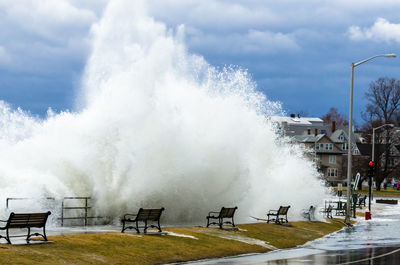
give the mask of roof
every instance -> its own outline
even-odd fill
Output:
[[[345,133],[343,129],[337,129],[339,130],[334,130],[336,131],[332,133],[330,137],[332,141],[337,142],[345,142],[345,139],[340,141],[339,136],[343,134],[345,138],[346,138],[347,138],[347,134]]]
[[[371,148],[371,144],[365,144],[357,143],[357,146],[359,150],[361,155],[366,156],[371,156],[372,151]]]
[[[324,150],[319,150],[315,151],[318,153],[333,154],[343,154],[347,152],[340,150],[328,150],[322,149]]]
[[[303,126],[312,125],[317,123],[321,123],[321,125],[323,124],[323,120],[319,118],[313,117],[290,117],[274,116],[270,116],[270,119],[273,121],[283,123],[281,122],[285,122],[289,125],[305,125]]]
[[[325,136],[325,134],[319,134],[317,135],[297,135],[293,136],[293,139],[298,142],[307,143],[307,142],[310,143],[310,142],[313,143],[317,142]]]
[[[372,144],[365,144],[357,143],[357,146],[359,150],[361,155],[366,156],[371,156],[372,152]],[[379,155],[378,156],[384,153],[386,148],[386,145],[384,144],[375,144],[375,155]],[[397,146],[393,146],[390,148],[396,148],[398,151],[400,147],[400,146],[396,145]]]
[[[349,127],[347,126],[341,126],[334,131],[334,132],[329,135],[328,136],[335,142],[347,142],[348,140],[348,131]],[[352,137],[352,142],[355,143],[357,142],[358,143],[362,142],[362,138],[361,135],[352,131],[351,135]],[[337,138],[343,133],[344,134],[345,140],[346,141],[342,141]]]

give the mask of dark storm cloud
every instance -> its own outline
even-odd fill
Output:
[[[206,0],[149,0],[149,14],[173,29],[184,23],[187,44],[190,51],[202,55],[213,65],[220,66],[232,64],[246,68],[256,81],[260,90],[273,100],[280,100],[288,111],[306,110],[310,115],[319,116],[333,106],[338,107],[340,111],[347,113],[350,63],[380,53],[399,53],[400,34],[399,1],[320,1],[312,0],[306,1]],[[19,1],[1,0],[0,8],[0,97],[9,101],[16,106],[25,106],[38,113],[44,113],[49,106],[57,109],[72,108],[75,86],[79,85],[79,77],[90,49],[90,26],[99,19],[107,1],[89,0],[82,1],[74,0],[44,1],[24,0]],[[392,60],[379,58],[373,62],[356,68],[355,83],[355,111],[358,116],[366,101],[363,96],[370,82],[381,76],[399,77],[400,59]],[[26,98],[26,91],[31,91],[31,101]]]

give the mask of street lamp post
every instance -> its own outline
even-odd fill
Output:
[[[377,57],[385,57],[394,58],[397,56],[394,54],[379,54],[381,55],[376,55],[356,63],[351,63],[351,67],[350,88],[350,93],[349,114],[349,118],[348,141],[348,153],[347,176],[347,198],[345,223],[348,225],[351,225],[350,218],[350,212],[351,208],[350,206],[351,200],[350,195],[351,197],[351,189],[350,184],[351,186],[352,166],[352,159],[351,155],[352,155],[351,151],[352,143],[352,130],[353,108],[353,94],[354,72],[354,67],[364,63]]]
[[[373,128],[372,141],[372,152],[371,159],[373,167],[375,167],[375,159],[374,161],[375,155],[375,130],[382,128],[386,126],[394,128],[393,127],[395,126],[392,124],[384,124],[375,128]],[[369,213],[371,213],[371,200],[373,192],[371,185],[369,185],[369,206],[368,204]]]

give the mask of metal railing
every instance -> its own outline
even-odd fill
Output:
[[[91,197],[64,197],[62,201],[61,214],[61,218],[59,218],[61,221],[61,226],[64,226],[64,220],[84,220],[84,226],[88,226],[88,219],[92,219],[101,218],[103,217],[95,216],[88,216],[88,212],[92,207],[88,205],[88,200],[91,200]],[[67,211],[72,210],[83,210],[84,212],[84,216],[66,217],[65,218],[65,213],[66,209]],[[67,200],[84,200],[84,206],[64,206],[66,205],[65,201]]]
[[[60,217],[56,219],[61,220],[61,226],[64,226],[64,221],[67,220],[83,220],[84,222],[84,226],[88,225],[88,219],[92,219],[103,218],[99,216],[87,216],[89,215],[89,211],[92,207],[88,203],[91,198],[92,197],[65,197],[62,199],[61,208],[61,217]],[[10,198],[6,198],[6,209],[9,210],[10,204],[11,201],[30,200],[42,200],[44,199],[49,200],[56,201],[54,197],[39,198],[35,198],[11,197]],[[66,200],[71,200],[84,201],[83,205],[79,206],[67,206]],[[83,216],[67,216],[69,215],[65,213],[71,211],[73,211],[71,210],[78,211],[83,211]]]
[[[15,198],[6,198],[6,207],[7,211],[9,209],[9,205],[10,201],[15,200],[40,200],[37,198],[19,198],[13,197]],[[51,200],[55,201],[55,198],[53,197],[48,197],[44,198],[47,200]]]

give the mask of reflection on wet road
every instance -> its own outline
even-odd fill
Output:
[[[224,259],[210,260],[191,264],[276,264],[289,264],[287,265],[307,264],[400,264],[400,205],[387,205],[373,204],[372,213],[380,213],[374,215],[372,220],[366,221],[361,218],[358,221],[357,225],[352,228],[342,230],[338,232],[308,243],[300,247],[294,249],[275,251],[264,254],[251,255]]]

